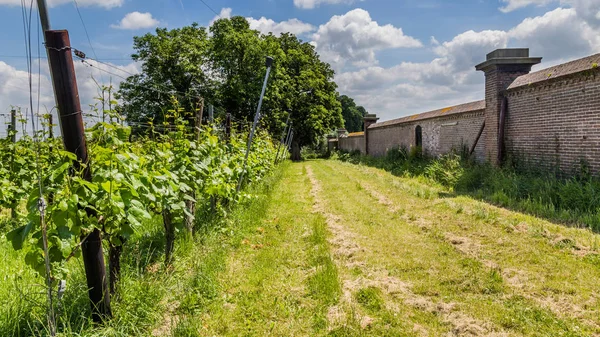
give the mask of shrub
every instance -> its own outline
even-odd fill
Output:
[[[452,188],[455,186],[461,177],[464,171],[461,163],[460,156],[454,154],[450,154],[444,156],[437,160],[433,160],[429,166],[425,170],[425,174],[430,178],[437,182],[438,182],[447,187]]]

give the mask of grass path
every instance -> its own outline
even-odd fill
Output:
[[[597,236],[586,230],[569,229],[530,217],[497,208],[463,197],[448,197],[435,188],[410,179],[401,179],[375,169],[334,162],[316,162],[312,164],[323,182],[327,183],[325,196],[330,200],[330,210],[342,217],[345,226],[357,233],[363,247],[362,260],[366,265],[379,267],[410,285],[411,292],[421,297],[404,294],[404,303],[434,313],[449,325],[450,333],[484,335],[560,335],[579,336],[596,335],[600,333],[598,314],[600,306],[596,283],[600,278],[599,258],[595,253]],[[414,326],[424,327],[419,321]]]
[[[261,214],[251,215],[256,227],[239,239],[239,246],[225,257],[226,265],[216,277],[222,291],[201,316],[204,331],[209,335],[448,336],[600,336],[600,295],[596,289],[600,276],[600,260],[596,254],[598,236],[586,230],[567,228],[532,217],[502,209],[466,197],[450,195],[437,186],[413,179],[398,178],[377,169],[331,161],[309,161],[288,166],[282,180],[275,187]]]

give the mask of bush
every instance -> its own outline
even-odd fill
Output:
[[[444,156],[437,160],[433,160],[430,165],[426,168],[425,173],[427,177],[449,188],[453,189],[462,176],[464,172],[459,155],[455,154],[450,154]]]

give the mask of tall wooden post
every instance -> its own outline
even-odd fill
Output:
[[[73,164],[78,172],[81,168],[83,163],[83,178],[91,182],[92,177],[87,150],[83,119],[72,56],[69,36],[67,30],[49,30],[45,32],[46,45],[51,72],[53,73],[53,85],[55,89],[60,123],[65,149],[75,154],[78,161]],[[100,322],[112,316],[110,305],[110,299],[102,243],[101,233],[99,229],[95,229],[83,238],[82,253],[93,317],[94,322]]]
[[[15,147],[11,152],[11,174],[14,177],[15,168],[14,163],[16,148],[16,137],[17,131],[16,127],[17,121],[16,116],[16,112],[13,108],[10,113],[11,117],[11,122],[9,130],[9,136],[11,139],[11,141]],[[17,216],[16,208],[19,201],[14,200],[11,210],[11,219],[16,220]]]
[[[226,142],[228,143],[230,142],[231,132],[231,114],[227,112],[225,126]]]
[[[50,139],[52,139],[54,138],[53,127],[53,115],[50,113],[48,116],[49,129],[49,133],[48,134]]]
[[[17,123],[16,118],[16,112],[15,110],[11,110],[10,115],[11,113],[11,118],[10,131],[11,131],[10,135],[12,143],[16,143],[16,135],[17,131],[16,126]]]
[[[204,105],[204,99],[202,98],[198,98],[196,109],[195,120],[195,132],[198,132],[198,139],[199,137],[199,131],[201,128],[203,115]]]

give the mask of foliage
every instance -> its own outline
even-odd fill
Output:
[[[345,129],[349,132],[358,132],[363,131],[364,127],[363,119],[368,113],[363,106],[357,106],[353,99],[345,95],[337,97],[341,104],[342,110],[342,115],[344,119],[345,123]]]
[[[14,144],[8,140],[0,140],[0,154],[11,157],[0,162],[0,184],[3,188],[0,197],[0,209],[19,209],[24,206],[28,214],[17,214],[12,230],[5,235],[15,250],[22,251],[25,262],[40,275],[50,277],[54,286],[61,280],[67,279],[70,271],[68,261],[80,254],[79,248],[87,236],[97,228],[111,248],[124,246],[131,237],[148,233],[148,225],[153,219],[163,217],[174,226],[164,228],[167,244],[165,251],[167,264],[171,262],[175,232],[184,230],[185,218],[194,218],[194,209],[202,212],[208,209],[217,215],[225,215],[228,205],[252,197],[246,193],[236,194],[236,187],[243,168],[242,164],[246,149],[246,133],[234,134],[228,143],[221,141],[215,130],[208,127],[190,134],[185,109],[173,98],[172,108],[166,111],[161,124],[162,132],[156,132],[153,124],[148,137],[135,142],[130,141],[131,128],[120,124],[122,117],[110,109],[102,112],[109,115],[111,122],[101,122],[86,131],[92,178],[89,182],[84,175],[86,163],[78,163],[74,154],[62,150],[56,139],[37,143],[27,136]],[[273,166],[275,149],[267,132],[259,132],[254,142],[245,175],[247,183],[255,183],[267,175]],[[46,275],[43,229],[47,228],[48,256],[51,264],[50,275]],[[48,204],[44,207],[40,206],[41,196]],[[190,207],[188,201],[200,207]]]
[[[157,28],[156,33],[134,37],[134,48],[136,52],[132,56],[133,60],[141,63],[142,73],[130,77],[120,84],[118,96],[123,101],[122,110],[131,122],[147,122],[152,119],[155,123],[162,123],[166,107],[171,105],[171,97],[175,96],[186,111],[195,111],[198,97],[212,98],[214,91],[214,82],[206,66],[209,55],[209,39],[206,29],[195,24],[190,26],[169,30],[165,28]]]
[[[253,120],[266,71],[265,56],[272,56],[274,60],[262,111],[262,124],[274,135],[282,133],[289,115],[295,131],[294,142],[300,147],[312,144],[331,130],[342,125],[341,106],[337,99],[337,86],[333,80],[334,73],[329,64],[321,61],[313,46],[300,40],[292,34],[285,33],[280,36],[271,35],[261,35],[258,31],[250,29],[248,21],[241,16],[228,19],[218,19],[210,28],[210,36],[203,28],[196,25],[173,30],[157,29],[156,33],[135,38],[133,59],[143,63],[141,74],[130,77],[121,87],[120,97],[123,101],[123,109],[129,120],[146,123],[151,121],[162,123],[164,112],[162,108],[170,104],[170,95],[155,92],[157,88],[180,93],[176,95],[185,111],[195,111],[194,100],[202,97],[224,111],[231,113],[234,119],[249,122]]]

